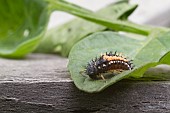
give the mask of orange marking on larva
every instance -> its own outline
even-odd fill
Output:
[[[109,56],[105,55],[102,57],[106,60],[110,61],[114,60],[118,60],[126,62],[128,62],[128,60],[122,57],[118,56],[119,57],[115,56]]]

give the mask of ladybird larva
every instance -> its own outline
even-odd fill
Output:
[[[132,66],[132,60],[128,60],[127,58],[122,56],[116,52],[114,54],[110,51],[109,53],[105,52],[107,53],[103,54],[98,58],[93,59],[89,62],[88,63],[86,67],[85,72],[90,78],[94,79],[98,79],[100,78],[105,79],[103,75],[101,74],[105,73],[117,71],[132,70],[134,66]]]

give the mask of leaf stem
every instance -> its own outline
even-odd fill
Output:
[[[49,7],[51,11],[58,10],[66,12],[79,17],[85,19],[89,21],[94,22],[101,25],[105,26],[112,29],[116,31],[123,31],[128,32],[135,33],[143,35],[147,35],[146,36],[150,34],[152,30],[152,27],[140,25],[132,23],[126,21],[122,21],[116,20],[114,21],[96,14],[91,11],[88,10],[71,3],[61,0],[45,0],[49,2]]]

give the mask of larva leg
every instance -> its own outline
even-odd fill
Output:
[[[81,70],[79,73],[83,76],[85,77],[86,76],[85,71],[87,70]]]
[[[121,69],[116,69],[118,70],[114,70],[113,73],[115,74],[119,74],[123,72],[123,70]]]
[[[101,80],[106,80],[102,74],[100,74],[100,77],[103,79]]]

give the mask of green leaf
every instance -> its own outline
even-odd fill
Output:
[[[55,53],[59,53],[63,56],[68,56],[69,53],[73,45],[86,36],[92,33],[100,31],[106,30],[106,27],[84,20],[78,18],[66,23],[63,25],[59,27],[58,26],[47,31],[43,39],[38,47],[35,52]],[[127,1],[118,2],[113,4],[111,4],[100,10],[96,13],[102,15],[111,19],[112,20],[118,19],[122,19],[127,20],[127,17],[136,9],[137,5],[131,5],[127,3]]]
[[[170,32],[162,33],[160,33],[160,30],[157,30],[152,32],[155,34],[151,34],[150,38],[145,42],[143,44],[144,46],[140,51],[136,57],[137,60],[143,59],[145,60],[145,64],[148,64],[141,67],[139,68],[132,73],[131,74],[132,79],[141,80],[170,80],[170,75],[164,74],[160,74],[158,75],[150,73],[146,74],[143,73],[146,72],[149,67],[151,67],[155,66],[159,64],[166,64],[170,65]],[[142,64],[142,60],[141,61]]]
[[[0,31],[0,56],[4,57],[15,58],[20,58],[27,54],[35,49],[41,38],[46,28],[48,20],[49,15],[49,11],[47,8],[47,3],[41,0],[1,0],[0,3],[0,26],[1,24]]]
[[[143,73],[149,68],[157,65],[161,63],[160,59],[164,59],[167,55],[165,54],[168,53],[170,49],[169,47],[170,39],[170,32],[166,33],[156,32],[161,30],[157,30],[152,32],[154,33],[148,37],[143,37],[141,40],[137,38],[133,38],[125,36],[112,32],[105,32],[95,33],[82,40],[75,45],[72,49],[69,55],[69,61],[68,68],[71,74],[71,76],[76,86],[81,90],[92,93],[101,91],[107,87],[113,84],[122,79],[132,77],[137,79],[143,77]],[[102,53],[108,52],[111,51],[117,51],[122,53],[130,59],[134,60],[133,62],[136,68],[131,71],[125,71],[122,73],[112,77],[111,79],[107,79],[106,81],[100,80],[93,80],[88,77],[89,76],[85,77],[80,74],[80,72],[84,70],[86,65],[89,61]],[[163,60],[165,64],[166,62],[164,61],[168,61],[169,57],[165,59],[167,60]]]

